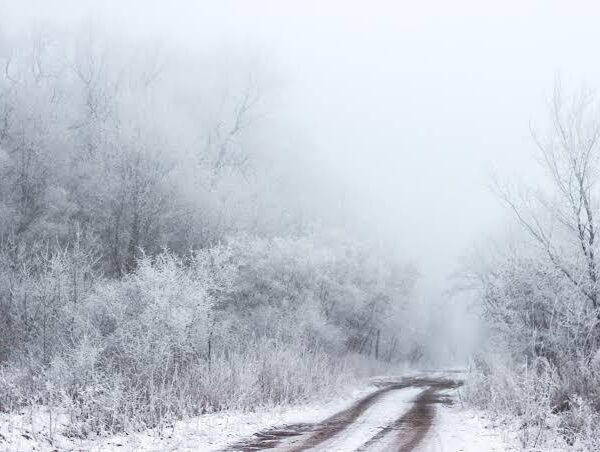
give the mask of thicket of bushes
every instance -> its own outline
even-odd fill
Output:
[[[368,261],[358,244],[326,242],[315,237],[261,239],[244,236],[181,258],[169,252],[140,258],[134,271],[117,280],[93,273],[93,256],[80,245],[52,252],[37,250],[6,250],[0,265],[2,281],[0,313],[4,328],[0,334],[0,344],[3,355],[0,373],[0,403],[3,410],[15,409],[31,403],[66,407],[73,418],[73,434],[81,435],[156,425],[169,420],[229,408],[246,408],[301,400],[331,391],[353,375],[346,359],[354,352],[374,356],[376,346],[381,359],[401,359],[400,349],[394,350],[394,308],[409,300],[412,276],[392,275],[387,267]],[[380,343],[356,348],[374,338],[372,331],[377,328]]]

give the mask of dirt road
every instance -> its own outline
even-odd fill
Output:
[[[381,381],[377,383],[380,388],[357,402],[350,407],[317,424],[296,424],[271,429],[256,433],[254,437],[231,446],[226,451],[250,451],[265,450],[295,452],[308,451],[392,451],[405,452],[412,451],[421,443],[434,422],[436,405],[440,403],[453,403],[448,391],[459,387],[463,382],[446,378],[418,377],[412,377],[394,381]]]

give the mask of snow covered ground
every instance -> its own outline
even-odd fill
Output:
[[[371,382],[341,398],[290,407],[279,407],[260,410],[252,413],[236,412],[223,412],[205,415],[185,421],[176,422],[172,427],[161,431],[152,430],[128,435],[121,435],[93,440],[79,440],[65,437],[59,433],[69,420],[55,415],[51,417],[49,412],[42,409],[17,415],[0,414],[0,451],[48,451],[59,450],[112,451],[217,451],[248,438],[270,427],[297,424],[317,424],[350,407],[379,388]],[[424,438],[412,450],[423,452],[495,452],[518,449],[512,435],[495,427],[479,413],[465,408],[460,404],[457,389],[442,391],[457,402],[451,406],[435,402],[435,417]],[[393,424],[413,407],[417,398],[427,388],[410,386],[385,393],[342,430],[311,449],[320,451],[389,450],[403,432]],[[303,437],[298,437],[295,444],[299,444]],[[371,440],[379,434],[377,441]],[[285,444],[279,444],[284,451]]]
[[[514,431],[504,431],[493,425],[491,421],[481,413],[455,405],[450,407],[442,405],[438,407],[435,422],[427,434],[422,444],[416,447],[415,452],[495,452],[520,450],[514,438]]]
[[[93,440],[80,440],[66,437],[58,433],[69,421],[65,418],[52,420],[46,408],[40,408],[32,412],[25,412],[19,415],[0,413],[0,452],[45,451],[59,450],[63,451],[106,451],[115,450],[122,451],[215,451],[244,438],[251,437],[254,433],[272,426],[294,423],[317,423],[348,406],[378,388],[368,384],[349,392],[346,396],[326,401],[294,406],[269,408],[250,413],[240,412],[218,412],[175,423],[173,427],[160,432],[153,430],[127,435],[120,435]],[[54,431],[52,444],[49,440],[50,424]]]

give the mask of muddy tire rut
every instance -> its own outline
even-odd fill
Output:
[[[357,420],[370,408],[374,406],[388,393],[409,388],[424,388],[412,402],[411,408],[394,421],[383,427],[362,445],[348,450],[365,451],[380,450],[382,443],[386,444],[385,449],[401,452],[409,452],[422,442],[435,420],[435,405],[441,403],[452,403],[451,399],[444,391],[462,386],[462,381],[440,378],[412,377],[396,381],[378,382],[379,389],[356,402],[350,407],[319,423],[311,424],[293,424],[272,428],[256,433],[252,438],[229,446],[225,451],[244,451],[277,450],[291,452],[298,452],[319,449],[332,439],[352,429]]]

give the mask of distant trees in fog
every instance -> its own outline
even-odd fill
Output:
[[[223,231],[233,232],[257,221],[248,217],[251,211],[233,219],[227,205],[215,206],[225,196],[245,194],[254,189],[240,170],[251,158],[240,137],[254,116],[258,101],[256,90],[249,84],[221,99],[207,99],[206,87],[201,83],[179,86],[174,74],[189,68],[181,61],[170,62],[170,74],[165,67],[167,57],[138,55],[146,49],[114,49],[116,44],[90,37],[79,42],[64,37],[52,36],[7,44],[2,64],[4,69],[0,83],[1,113],[0,146],[3,151],[2,184],[3,233],[26,237],[50,237],[66,243],[72,235],[71,226],[77,223],[86,236],[93,236],[102,243],[105,268],[116,275],[132,269],[140,247],[153,252],[165,246],[182,251],[214,241]],[[208,101],[221,103],[219,116],[205,120],[198,112],[185,110],[199,108]],[[219,191],[217,175],[239,189],[235,194]]]

